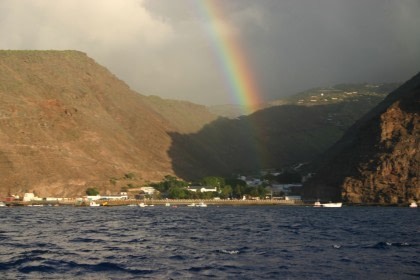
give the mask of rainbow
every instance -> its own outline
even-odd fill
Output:
[[[221,1],[217,0],[194,0],[198,5],[201,14],[206,22],[205,27],[211,38],[213,48],[223,70],[226,81],[228,85],[233,103],[238,103],[241,107],[242,113],[247,114],[254,112],[261,103],[259,90],[251,68],[247,60],[245,52],[239,39],[234,33],[223,11]]]
[[[222,0],[192,0],[197,7],[204,23],[204,27],[210,39],[211,44],[223,72],[233,104],[240,104],[242,114],[247,115],[257,111],[261,103],[259,89],[253,72],[247,59],[245,50],[223,11]],[[258,117],[251,117],[246,120],[245,126],[250,137],[248,138],[250,150],[248,152],[254,154],[255,163],[257,170],[263,166],[267,156],[258,140],[263,134],[263,129],[258,123]]]

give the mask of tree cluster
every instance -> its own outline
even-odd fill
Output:
[[[155,188],[164,197],[175,199],[211,199],[215,197],[219,197],[223,199],[231,198],[234,199],[239,199],[244,196],[259,197],[263,198],[268,193],[264,186],[253,187],[247,186],[244,181],[237,179],[225,179],[221,177],[211,176],[205,177],[194,185],[216,188],[217,192],[204,192],[196,191],[196,192],[188,190],[189,183],[188,183],[173,176],[167,175],[162,182],[155,183],[151,183],[150,186]]]

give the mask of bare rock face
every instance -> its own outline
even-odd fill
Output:
[[[305,198],[318,198],[328,200],[341,200],[352,203],[370,203],[391,204],[404,203],[420,199],[420,74],[417,75],[393,92],[382,102],[347,131],[343,138],[339,141],[318,160],[319,169],[316,175],[304,185]]]

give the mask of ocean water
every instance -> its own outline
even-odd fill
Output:
[[[330,208],[257,206],[251,207],[217,206],[204,208],[155,206],[146,208],[134,207],[0,207],[0,279],[234,279],[420,279],[420,222],[418,209],[377,207],[354,207]]]

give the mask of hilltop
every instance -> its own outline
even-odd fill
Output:
[[[402,83],[365,83],[361,84],[339,84],[329,87],[313,88],[293,95],[285,98],[278,99],[261,104],[258,110],[261,110],[276,106],[291,105],[307,106],[328,105],[338,104],[343,102],[354,103],[355,106],[366,103],[373,107],[385,98],[391,91],[396,89]],[[232,119],[240,116],[243,113],[238,105],[215,105],[208,108],[214,114]]]

